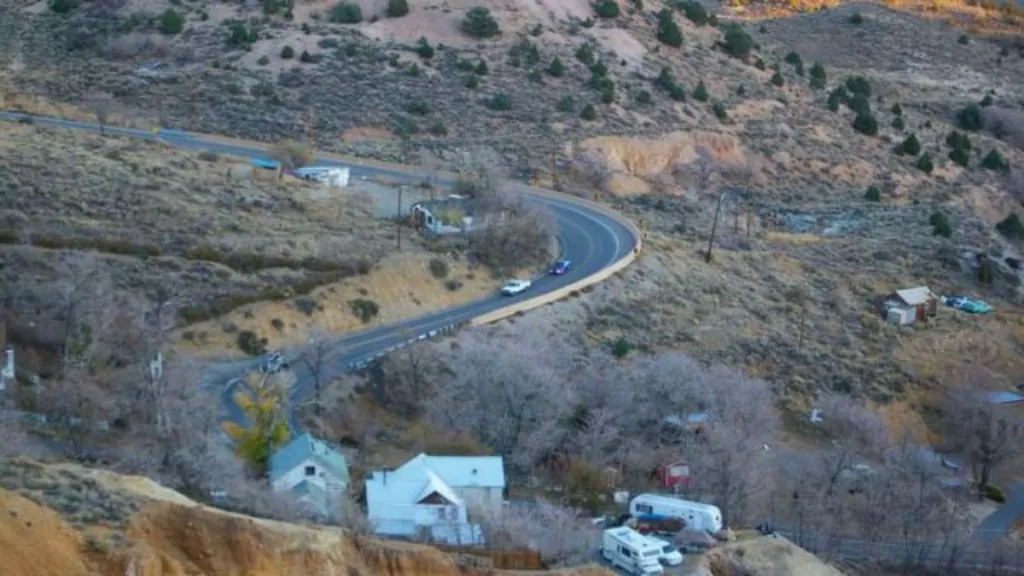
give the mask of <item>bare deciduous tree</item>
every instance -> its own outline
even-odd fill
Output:
[[[581,178],[585,186],[592,188],[599,192],[605,192],[609,179],[615,173],[600,150],[593,150],[576,147],[571,161],[573,172]]]
[[[114,99],[107,93],[98,92],[90,94],[86,99],[87,106],[94,113],[101,135],[105,134],[105,129],[109,122],[110,116],[115,104]]]
[[[1003,463],[1021,453],[1020,442],[1024,429],[1020,418],[1011,413],[1000,410],[999,406],[990,402],[982,391],[983,386],[973,386],[969,389],[950,394],[943,406],[943,411],[950,426],[959,431],[954,440],[956,444],[955,448],[965,454],[979,490],[982,494],[991,481],[992,474]],[[967,378],[975,384],[987,378],[979,373]]]
[[[771,389],[766,382],[749,378],[736,371],[723,368],[713,368],[690,376],[692,384],[706,393],[701,401],[711,422],[701,430],[701,441],[696,443],[692,460],[696,465],[696,475],[713,496],[713,500],[722,511],[724,522],[742,524],[757,510],[759,500],[768,496],[767,471],[769,467],[769,455],[764,448],[775,444],[778,425]]]
[[[569,379],[566,349],[554,342],[535,340],[509,342],[508,336],[491,335],[485,330],[467,332],[457,348],[450,351],[446,363],[451,376],[439,385],[438,392],[427,406],[430,419],[449,430],[469,431],[482,442],[523,469],[535,461],[536,455],[521,452],[524,446],[545,444],[529,441],[530,435],[545,429],[540,425],[560,419],[568,410],[566,389]]]
[[[510,548],[537,550],[550,567],[572,566],[590,562],[597,545],[597,536],[601,533],[584,527],[577,511],[555,505],[544,500],[538,500],[535,505],[506,507],[484,511],[481,524],[487,542],[495,542]]]
[[[829,394],[820,399],[817,404],[823,415],[822,428],[831,436],[831,448],[824,451],[821,455],[821,464],[825,478],[825,496],[832,496],[840,480],[841,474],[857,463],[857,459],[877,459],[883,456],[889,444],[887,431],[884,423],[879,416],[852,398],[835,394]]]
[[[331,349],[331,341],[325,333],[315,330],[311,335],[309,344],[299,357],[299,361],[309,373],[314,386],[313,408],[315,417],[319,419],[322,415],[323,399],[322,389],[324,384],[325,372],[329,353]]]

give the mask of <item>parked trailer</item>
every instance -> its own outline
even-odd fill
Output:
[[[635,576],[663,576],[664,570],[660,562],[663,547],[656,544],[646,537],[627,527],[622,526],[608,529],[603,532],[601,552],[603,558],[614,566],[622,569]]]
[[[723,529],[722,517],[719,509],[713,505],[685,500],[656,494],[646,493],[637,496],[631,501],[629,511],[633,516],[656,515],[681,518],[689,529],[706,531],[710,533],[717,533]]]

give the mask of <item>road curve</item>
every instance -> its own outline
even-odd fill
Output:
[[[401,346],[424,335],[466,322],[473,318],[565,287],[599,272],[632,254],[639,242],[634,229],[624,223],[623,219],[595,206],[539,189],[517,184],[516,189],[521,191],[532,201],[544,206],[554,214],[558,227],[558,234],[564,257],[574,262],[571,270],[564,276],[540,276],[528,292],[512,297],[497,296],[438,311],[410,320],[346,335],[333,339],[321,375],[322,382],[349,370],[354,365]],[[134,137],[219,154],[251,157],[265,155],[265,148],[213,139],[205,135],[167,130],[150,131],[112,126],[103,128],[107,134]],[[227,419],[243,424],[245,419],[232,399],[234,389],[240,376],[256,367],[258,359],[240,361],[225,361],[208,366],[204,373],[204,382],[220,388]],[[424,171],[351,161],[343,162],[328,158],[317,158],[317,164],[348,167],[352,178],[381,177],[413,183],[422,181]],[[100,126],[93,123],[58,118],[34,116],[16,112],[0,112],[0,120],[31,122],[41,126],[99,132]],[[313,394],[313,378],[308,368],[301,363],[292,361],[292,367],[296,374],[296,383],[291,390],[289,419],[294,429],[299,429],[294,417],[294,408]],[[286,355],[293,359],[301,355],[301,350],[291,350]],[[450,186],[452,182],[442,176],[437,183]]]

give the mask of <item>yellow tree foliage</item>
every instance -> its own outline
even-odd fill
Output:
[[[261,473],[265,473],[271,455],[289,440],[289,428],[285,411],[284,400],[285,394],[281,388],[263,379],[255,385],[251,385],[249,391],[237,393],[233,399],[248,419],[249,427],[244,427],[232,422],[225,422],[224,427],[226,432],[235,442],[235,449],[237,454]]]

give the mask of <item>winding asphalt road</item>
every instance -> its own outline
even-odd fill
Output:
[[[361,363],[429,334],[440,333],[482,314],[561,288],[597,272],[626,257],[637,247],[638,239],[630,228],[608,214],[523,185],[516,185],[530,200],[550,210],[557,220],[559,241],[565,258],[574,264],[565,276],[540,276],[531,289],[515,297],[494,297],[438,311],[407,321],[350,334],[331,341],[321,372],[321,381],[325,382]],[[180,147],[242,157],[265,156],[265,148],[225,142],[204,135],[168,130],[152,131],[108,126],[104,128],[107,134],[162,141]],[[247,421],[232,398],[240,377],[258,367],[259,359],[241,361],[228,361],[211,364],[204,371],[204,383],[220,387],[227,418],[242,425]],[[349,167],[352,178],[381,177],[412,183],[421,182],[426,172],[413,169],[405,170],[368,163],[342,162],[328,158],[317,158],[317,165]],[[293,429],[300,429],[294,417],[294,408],[310,398],[313,392],[313,379],[308,367],[295,360],[301,356],[302,350],[285,351],[297,378],[291,390],[289,419]],[[39,126],[80,130],[98,133],[101,127],[93,123],[57,118],[33,116],[15,112],[0,112],[0,120],[30,122]],[[440,178],[439,185],[451,186],[452,181]]]

